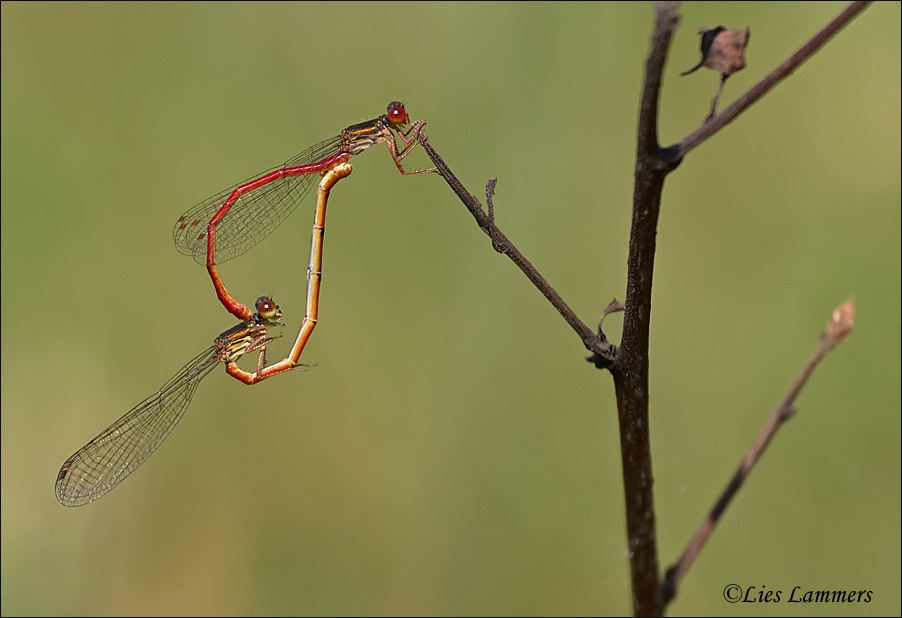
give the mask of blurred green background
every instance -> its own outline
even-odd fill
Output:
[[[444,182],[436,176],[401,177],[381,145],[355,159],[355,173],[334,191],[327,223],[320,323],[301,359],[318,367],[246,388],[218,369],[202,383],[183,422],[152,459],[114,492],[88,507],[65,509],[53,497],[54,478],[64,459],[155,389],[235,321],[217,304],[206,271],[172,247],[172,224],[190,206],[403,99],[414,118],[427,118],[430,140],[473,194],[481,196],[487,178],[497,178],[497,223],[587,323],[593,324],[612,297],[624,298],[637,108],[653,18],[651,4],[208,4],[2,3],[2,614],[616,614],[631,610],[616,412],[611,379],[588,364],[579,339],[515,267],[497,253]],[[832,309],[853,294],[859,307],[853,338],[828,357],[799,399],[800,414],[780,433],[687,577],[670,614],[897,614],[900,609],[900,4],[872,6],[775,91],[691,155],[667,181],[658,237],[651,353],[651,422],[661,569],[678,557],[771,411],[812,351]],[[840,12],[845,3],[686,3],[666,68],[660,119],[663,144],[679,140],[703,120],[720,77],[709,70],[678,78],[699,60],[697,26],[752,27],[749,67],[728,81],[723,103],[728,105]],[[269,293],[282,305],[289,336],[269,348],[282,356],[301,323],[313,197],[268,239],[221,270],[233,296],[247,303]],[[872,589],[872,603],[791,608],[785,604],[727,605],[720,593],[728,583],[765,590]],[[607,319],[608,335],[619,342],[620,316]]]

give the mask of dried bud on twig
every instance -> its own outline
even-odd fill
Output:
[[[704,66],[720,72],[724,78],[729,76],[745,67],[745,57],[744,53],[750,38],[750,27],[744,30],[734,29],[728,29],[721,26],[713,29],[702,27],[697,32],[702,35],[701,48],[702,58],[698,65],[680,75],[687,75]]]
[[[837,343],[847,340],[850,336],[854,322],[855,312],[855,307],[854,300],[850,299],[838,307],[832,312],[831,317],[828,323],[827,334],[830,339]]]

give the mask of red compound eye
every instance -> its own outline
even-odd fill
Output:
[[[388,105],[387,112],[387,116],[392,123],[402,125],[409,123],[409,117],[403,104],[397,100]]]

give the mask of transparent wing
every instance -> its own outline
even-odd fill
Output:
[[[314,184],[321,178],[317,172],[278,178],[240,196],[217,226],[216,235],[216,261],[220,263],[241,255],[274,231],[304,198]],[[193,256],[200,265],[206,265],[207,245],[207,225],[236,189],[280,170],[315,164],[338,152],[341,144],[340,136],[315,145],[286,162],[283,166],[275,168],[219,193],[195,206],[179,218],[172,233],[176,247],[182,254]]]
[[[64,506],[80,506],[95,500],[114,488],[149,457],[169,434],[185,412],[200,381],[220,362],[215,348],[211,347],[196,357],[157,392],[143,401],[69,458],[60,469],[56,483],[56,497]]]

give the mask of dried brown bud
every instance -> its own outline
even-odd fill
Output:
[[[850,299],[838,307],[832,312],[831,317],[828,323],[827,332],[828,337],[837,343],[844,341],[849,338],[854,323],[855,311],[855,306],[854,299]]]
[[[681,75],[687,75],[704,66],[720,72],[724,78],[729,76],[745,67],[745,51],[750,38],[750,27],[744,30],[734,29],[728,29],[721,26],[713,29],[702,27],[697,32],[702,35],[701,48],[702,58],[698,65]]]

